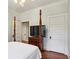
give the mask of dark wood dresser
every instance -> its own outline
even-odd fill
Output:
[[[42,45],[42,42],[38,41],[41,39],[38,37],[29,37],[29,44],[31,44],[37,46],[38,46],[38,47],[41,51],[40,45]]]
[[[29,44],[36,45],[34,46],[38,46],[39,42],[38,40],[40,39],[37,37],[29,37]]]

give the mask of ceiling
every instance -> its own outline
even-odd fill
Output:
[[[15,3],[14,0],[8,0],[8,8],[16,11],[17,12],[23,12],[27,10],[41,6],[46,5],[52,3],[58,2],[59,1],[63,1],[61,0],[33,0],[35,1],[30,0],[26,0],[26,1],[23,7],[22,7],[18,4]]]

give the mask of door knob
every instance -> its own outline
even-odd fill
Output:
[[[51,35],[49,38],[51,39]]]
[[[24,35],[26,35],[25,33]]]

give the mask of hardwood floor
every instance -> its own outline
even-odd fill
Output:
[[[52,51],[48,51],[44,50],[40,52],[42,53],[42,59],[68,59],[67,55],[60,53]],[[26,43],[28,42],[22,41],[22,43]]]
[[[65,55],[61,53],[54,52],[52,51],[53,52],[49,51],[42,51],[42,56],[43,58],[41,59],[68,59],[67,55]]]

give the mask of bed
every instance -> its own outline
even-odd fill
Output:
[[[8,59],[41,59],[41,53],[38,47],[31,45],[19,42],[9,42],[8,45]]]
[[[42,31],[42,17],[41,19],[42,14],[42,10],[40,8],[39,17],[39,24],[38,28],[39,26],[38,33],[39,33],[38,38],[38,42],[35,42],[33,41],[37,38],[36,35],[33,35],[33,37],[30,37],[33,39],[32,44],[33,42],[35,43],[33,44],[38,46],[40,50],[43,50],[43,42],[42,38],[43,40]],[[14,16],[14,21],[13,19],[14,27],[13,31],[14,29],[13,33],[14,31],[13,36],[13,41],[16,42],[17,41],[16,36],[17,35],[16,32],[17,34],[16,29],[17,28],[16,25],[17,20],[16,22],[16,16]],[[35,29],[34,28],[34,30],[35,30]],[[30,36],[31,36],[31,35],[30,34]],[[35,39],[34,38],[35,36]]]

